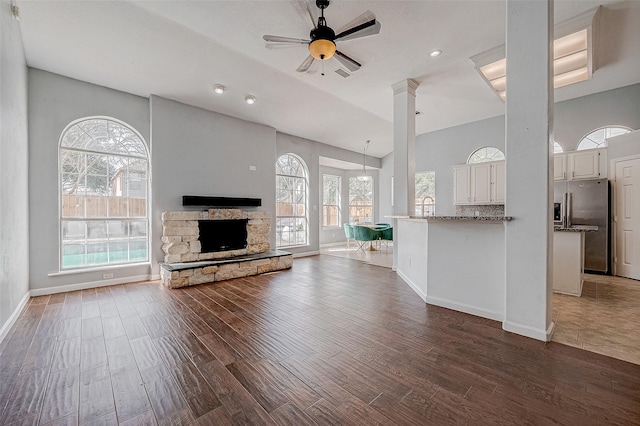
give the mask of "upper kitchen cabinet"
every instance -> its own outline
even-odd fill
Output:
[[[467,165],[462,165],[460,166],[454,166],[453,172],[454,174],[454,205],[465,205],[472,204],[471,199],[471,166]]]
[[[567,180],[567,154],[562,153],[560,154],[554,154],[554,180]]]
[[[506,182],[506,173],[505,160],[466,165],[454,166],[454,205],[474,205],[505,204]]]
[[[607,172],[606,149],[591,149],[558,154],[554,155],[554,180],[571,180],[590,179],[606,177]]]

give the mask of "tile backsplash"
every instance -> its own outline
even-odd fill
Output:
[[[456,208],[456,216],[475,216],[477,211],[479,216],[504,216],[504,205],[457,205]]]

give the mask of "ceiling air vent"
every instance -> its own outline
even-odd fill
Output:
[[[338,69],[336,69],[335,72],[336,73],[344,78],[346,78],[350,76],[351,74],[344,70],[340,68]]]

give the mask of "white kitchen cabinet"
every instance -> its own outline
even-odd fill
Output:
[[[470,179],[471,175],[470,171],[471,167],[468,165],[463,165],[461,166],[454,166],[454,205],[460,205],[471,204],[471,186]]]
[[[498,161],[467,165],[454,166],[454,205],[471,205],[504,204],[505,200],[506,186],[506,173],[505,161]]]
[[[491,163],[471,164],[471,188],[472,204],[486,204],[491,202]]]
[[[563,154],[554,154],[554,180],[567,180],[567,154],[561,153]]]
[[[491,164],[491,198],[492,204],[504,204],[506,199],[506,161],[498,161]]]
[[[554,155],[554,180],[574,180],[603,178],[607,177],[607,160],[606,149],[594,149],[568,152]]]
[[[583,151],[578,151],[570,153],[568,158],[569,158],[571,174],[571,179],[583,179],[596,178],[600,177],[600,154],[599,150],[587,150]]]

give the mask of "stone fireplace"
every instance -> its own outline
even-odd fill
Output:
[[[269,242],[270,230],[270,213],[262,211],[245,211],[238,209],[209,209],[205,211],[178,211],[162,212],[162,218],[164,263],[161,263],[161,274],[163,282],[170,288],[174,288],[252,275],[290,268],[292,264],[292,254],[280,251],[271,251]]]

